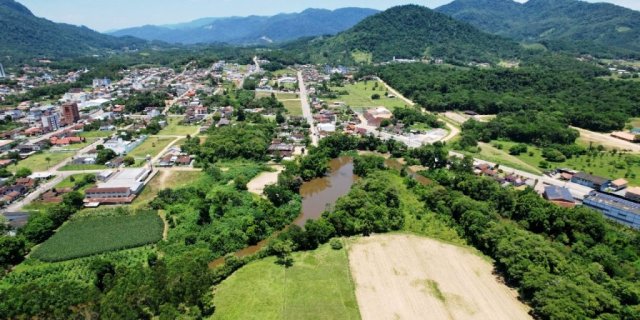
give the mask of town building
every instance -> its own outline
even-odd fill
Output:
[[[71,125],[75,123],[80,120],[80,116],[79,112],[78,105],[77,103],[69,103],[71,104],[66,104],[62,105],[61,109],[63,118],[64,119],[63,121],[65,125]]]
[[[43,131],[48,132],[59,130],[62,124],[60,117],[57,113],[53,113],[48,115],[44,115],[41,117],[42,127]]]
[[[638,187],[635,187],[627,189],[625,196],[625,198],[635,202],[640,202],[640,188]]]
[[[606,178],[601,177],[582,172],[579,172],[572,177],[571,182],[591,188],[599,191],[603,191],[610,186],[611,180]]]
[[[146,179],[151,174],[151,170],[147,168],[138,168],[136,169],[128,169],[117,172],[105,181],[99,183],[97,187],[92,188],[85,191],[85,204],[89,206],[94,206],[102,204],[124,204],[131,203],[142,190]]]
[[[569,189],[562,187],[550,185],[552,186],[545,186],[543,195],[545,199],[553,203],[562,207],[571,208],[575,206],[576,202],[571,194]]]
[[[635,202],[630,201],[621,197],[594,191],[591,193],[584,199],[583,204],[588,207],[595,209],[603,213],[606,217],[624,225],[637,229],[640,229],[640,204]]]

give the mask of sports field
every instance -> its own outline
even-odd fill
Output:
[[[254,262],[242,268],[222,283],[216,290],[214,302],[216,309],[213,319],[353,319],[360,319],[353,286],[349,272],[346,250],[333,250],[327,244],[314,251],[294,253],[294,265],[289,269],[277,264],[273,257]]]

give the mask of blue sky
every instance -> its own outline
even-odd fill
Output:
[[[350,6],[383,9],[402,4],[414,3],[423,5],[433,8],[450,2],[453,0],[429,0],[423,1],[387,0],[237,0],[17,0],[31,9],[37,15],[54,21],[86,26],[101,31],[148,24],[165,24],[185,22],[200,18],[207,17],[243,16],[252,15],[271,15],[284,12],[298,12],[308,8],[325,8],[332,9]],[[635,9],[640,11],[640,0],[587,0],[591,2],[600,2],[605,1]]]

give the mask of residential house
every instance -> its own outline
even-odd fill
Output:
[[[615,191],[619,191],[624,189],[628,187],[628,181],[624,179],[620,178],[620,179],[615,180],[610,183],[609,188],[613,189]]]
[[[545,187],[544,190],[543,197],[549,201],[553,203],[562,207],[570,208],[575,207],[576,203],[574,199],[569,190],[569,189],[562,187],[551,185]]]

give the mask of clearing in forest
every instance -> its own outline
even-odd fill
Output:
[[[349,252],[350,267],[356,287],[356,294],[362,319],[429,319],[433,320],[468,319],[506,320],[530,319],[527,306],[518,301],[517,293],[500,282],[493,273],[493,268],[490,262],[468,249],[430,239],[407,235],[377,235],[366,238],[358,238],[350,245]]]

